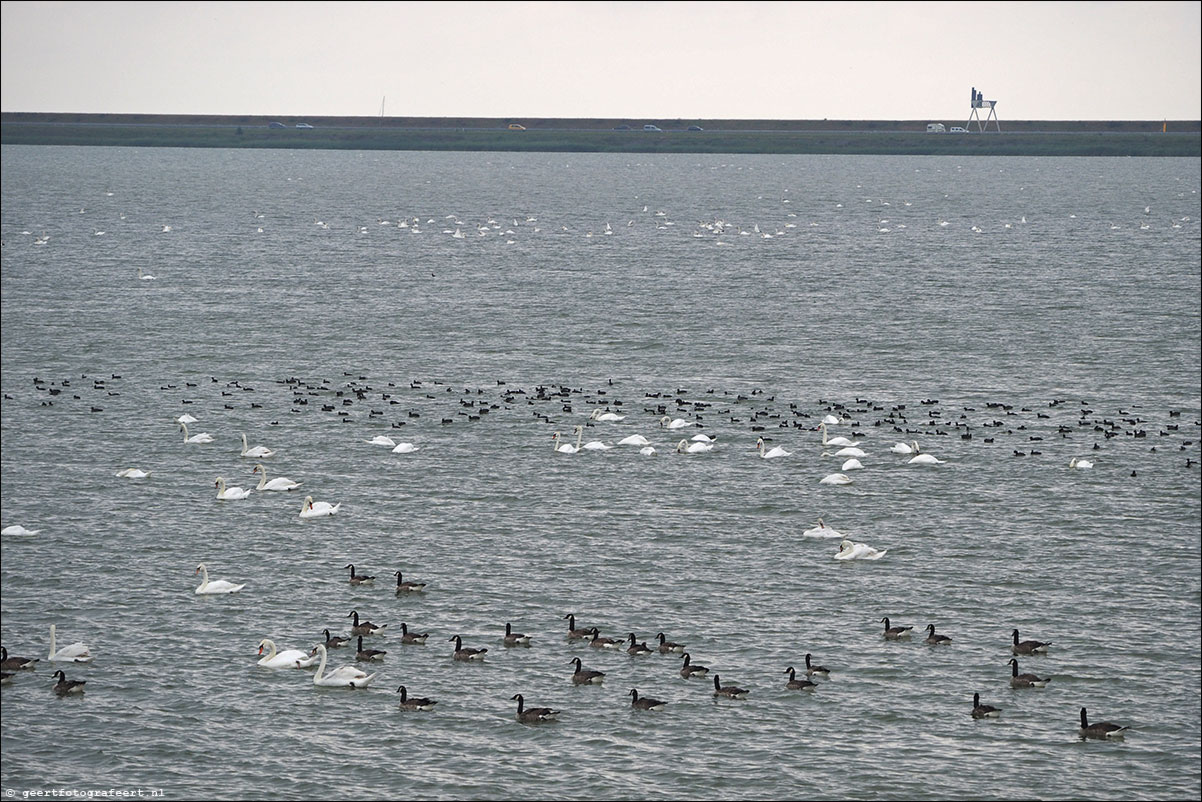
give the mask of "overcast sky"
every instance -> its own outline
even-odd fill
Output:
[[[671,2],[422,2],[418,3],[294,2],[6,2],[2,3],[2,111],[379,116],[428,116],[678,119],[967,119],[972,87],[997,100],[999,119],[1199,119],[1202,114],[1202,2],[812,2],[679,3]]]

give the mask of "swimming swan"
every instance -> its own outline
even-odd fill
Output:
[[[392,447],[396,446],[395,442],[392,438],[385,435],[377,435],[370,440],[364,441],[373,445],[378,445]]]
[[[262,655],[265,647],[269,649],[269,653],[257,661],[257,665],[270,668],[301,668],[310,666],[317,661],[317,653],[309,654],[297,649],[290,649],[277,653],[276,643],[269,639],[262,639],[258,645],[258,654]]]
[[[307,496],[299,514],[301,518],[314,518],[318,517],[331,516],[337,513],[340,508],[341,504],[331,505],[326,502],[314,502],[311,496]]]
[[[0,530],[0,535],[9,536],[22,536],[38,534],[41,530],[34,530],[28,529],[20,525],[12,525]]]
[[[589,418],[591,420],[595,420],[605,422],[617,422],[625,419],[626,415],[620,415],[607,411],[599,409],[594,409]]]
[[[790,456],[791,452],[786,451],[782,446],[776,446],[765,452],[765,444],[762,437],[757,439],[756,446],[759,452],[760,457],[766,459]]]
[[[324,645],[318,644],[316,648],[320,658],[319,666],[313,680],[314,685],[330,687],[366,688],[377,675],[378,673],[369,674],[353,666],[347,665],[331,671],[329,675],[324,674],[327,662],[327,653]]]
[[[714,447],[712,443],[700,442],[691,442],[683,439],[678,442],[675,450],[679,453],[686,453],[691,454],[710,452]]]
[[[845,539],[843,534],[831,527],[826,526],[820,517],[816,526],[806,530],[802,533],[802,537],[837,539]]]
[[[900,442],[891,447],[890,451],[897,454],[906,455],[915,454],[919,452],[919,448],[916,441],[909,444]]]
[[[849,540],[843,540],[840,546],[840,550],[834,555],[834,559],[841,560],[876,560],[882,558],[887,553],[887,549],[883,550],[878,550],[863,543],[854,543]]]
[[[618,445],[625,445],[646,446],[650,445],[650,441],[643,435],[635,434],[626,437],[619,441],[618,440]]]
[[[420,448],[409,442],[402,442],[394,445],[390,452],[399,454],[408,453],[412,453],[418,450]]]
[[[265,468],[262,464],[257,464],[252,472],[260,474],[260,481],[254,489],[258,491],[290,491],[300,486],[301,482],[296,482],[286,477],[277,477],[268,481]]]
[[[560,443],[561,434],[557,431],[553,436],[553,450],[558,453],[573,454],[580,452],[583,433],[583,427],[576,427],[576,431],[578,435],[577,441],[575,447],[567,443]]]
[[[838,436],[828,439],[827,433],[826,422],[821,422],[818,427],[822,434],[822,446],[833,445],[843,447],[853,447],[858,445],[860,441],[852,441],[847,438],[842,436]]]
[[[213,595],[233,593],[237,592],[244,588],[246,584],[236,584],[223,580],[216,580],[210,581],[206,566],[202,563],[198,567],[194,573],[202,574],[203,580],[200,586],[195,589],[195,595]]]
[[[186,423],[179,424],[184,432],[184,444],[201,444],[213,442],[214,438],[207,432],[189,436]]]
[[[247,498],[251,493],[252,489],[235,486],[231,486],[227,488],[223,476],[216,479],[215,485],[218,489],[216,497],[219,500],[239,500]]]
[[[1088,469],[1093,467],[1094,463],[1091,461],[1083,460],[1073,457],[1070,461],[1069,466],[1070,468],[1079,469]]]
[[[907,461],[907,464],[915,464],[924,465],[943,464],[944,460],[940,460],[929,454],[918,454]]]
[[[247,439],[245,433],[241,433],[242,447],[241,456],[258,459],[273,456],[275,452],[263,446],[257,446],[253,448],[248,448]]]
[[[660,420],[660,425],[671,430],[678,429],[693,425],[693,422],[679,418],[673,419],[669,416],[665,415]]]
[[[826,476],[820,480],[820,484],[833,485],[848,485],[852,483],[852,479],[844,474],[842,473],[834,473]]]
[[[82,642],[77,642],[56,650],[56,625],[51,624],[50,629],[50,647],[48,661],[53,662],[68,662],[87,663],[93,660],[88,646]]]
[[[116,472],[116,476],[124,478],[137,479],[145,478],[150,475],[150,471],[145,471],[135,468],[127,468],[120,471]]]

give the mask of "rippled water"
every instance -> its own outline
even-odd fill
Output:
[[[0,540],[4,646],[43,662],[3,688],[2,781],[5,791],[162,788],[167,798],[1028,798],[1191,798],[1200,795],[1199,166],[1198,160],[265,152],[5,147],[3,153],[2,523],[41,531]],[[309,649],[326,629],[346,633],[351,609],[390,628],[371,645],[389,651],[368,691],[314,688],[309,672],[257,668],[258,640]],[[750,698],[715,702],[709,681],[680,679],[678,657],[603,652],[566,639],[566,613],[614,638],[665,633]],[[303,482],[299,491],[216,501],[214,479],[250,486],[254,461],[240,457],[241,434],[276,451],[266,470]],[[46,658],[50,623],[62,642],[87,641],[96,661],[65,672],[88,683],[83,698],[56,698]],[[660,452],[648,459],[629,446],[567,456],[551,449],[600,406],[627,416],[586,429],[586,441],[645,434]],[[867,454],[849,486],[819,485],[844,459],[823,454],[817,423],[832,412]],[[1009,688],[1009,635],[1012,629],[1055,645],[1020,668],[1053,678],[1042,691]],[[801,537],[817,519],[888,553],[877,562],[835,562],[836,541]],[[712,453],[680,455],[660,416],[684,417],[718,438]],[[833,673],[813,694],[785,691],[783,671],[810,653]],[[881,617],[952,636],[949,648],[883,640]],[[1123,742],[1080,741],[1079,707],[1133,729]],[[194,596],[197,563],[246,586],[237,596]],[[531,728],[515,722],[513,695],[563,711],[558,723]],[[186,446],[173,418],[187,411],[216,442]],[[913,440],[944,464],[915,467],[887,449]],[[343,506],[335,518],[300,520],[303,494]],[[431,713],[400,713],[395,689],[439,700]],[[452,661],[450,637],[490,651],[480,666]],[[573,687],[571,659],[608,674],[602,687]],[[629,689],[670,702],[660,713],[631,711]],[[997,722],[970,719],[972,693],[1005,711]],[[393,571],[430,585],[420,596],[395,597]],[[379,433],[420,446],[406,456],[364,442]],[[535,637],[528,650],[501,645],[505,622]],[[401,646],[400,623],[431,634],[427,646]],[[793,455],[764,461],[753,446],[760,435]],[[348,563],[379,578],[374,588],[348,585]],[[152,472],[141,482],[113,476],[132,465]]]

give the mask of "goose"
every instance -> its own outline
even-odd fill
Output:
[[[199,433],[195,435],[189,436],[187,424],[181,422],[180,426],[183,431],[185,444],[202,444],[214,442],[214,438],[206,432]]]
[[[572,682],[577,685],[590,684],[602,684],[605,674],[602,672],[583,668],[581,659],[578,656],[568,663],[575,665],[575,670],[572,676]]]
[[[93,660],[88,646],[82,642],[77,642],[56,650],[56,625],[51,624],[50,629],[50,646],[48,662],[68,662],[87,663]]]
[[[61,697],[70,694],[82,694],[87,681],[75,681],[67,680],[65,674],[62,670],[58,670],[51,676],[58,680],[53,687],[54,692]]]
[[[349,642],[348,638],[337,636],[332,636],[329,629],[324,629],[323,634],[325,638],[324,645],[328,648],[339,648],[343,647]]]
[[[413,453],[421,448],[409,442],[402,442],[397,444],[392,448],[391,453],[402,454]]]
[[[38,534],[41,530],[34,530],[28,529],[20,525],[12,525],[0,530],[0,535],[9,536],[26,536]]]
[[[560,443],[561,433],[557,431],[553,436],[553,450],[558,453],[573,454],[580,452],[583,430],[581,427],[577,427],[578,438],[575,446],[567,443]]]
[[[358,689],[368,687],[378,673],[368,674],[354,666],[350,665],[343,666],[331,671],[329,675],[324,674],[327,662],[327,652],[324,645],[318,644],[316,648],[320,657],[320,662],[313,680],[313,685],[327,687],[348,687]]]
[[[307,496],[299,514],[300,518],[313,518],[331,516],[337,513],[340,508],[341,504],[331,505],[326,502],[314,502],[311,496]]]
[[[386,446],[390,448],[394,447],[398,444],[390,437],[385,435],[376,435],[371,439],[364,442],[374,445]]]
[[[151,472],[131,467],[119,471],[115,473],[116,477],[135,479],[141,479],[149,476]]]
[[[996,718],[1000,717],[1001,709],[988,705],[984,705],[980,704],[980,700],[979,693],[974,693],[973,698],[973,707],[971,711],[971,716],[976,719],[985,718]]]
[[[16,656],[10,657],[6,648],[0,647],[0,666],[4,671],[33,670],[39,659],[34,659]]]
[[[592,629],[577,629],[576,627],[574,614],[566,614],[563,618],[569,622],[568,635],[568,639],[584,639],[591,636]]]
[[[258,654],[262,657],[256,662],[259,666],[271,668],[301,668],[309,666],[316,661],[316,656],[297,649],[289,649],[278,653],[276,644],[271,639],[262,639],[258,645]],[[266,647],[270,652],[264,657],[263,653]]]
[[[828,438],[827,431],[827,423],[821,422],[818,427],[822,434],[822,445],[825,447],[829,445],[844,447],[854,447],[858,445],[860,441],[854,441],[842,436],[837,436],[833,438]]]
[[[349,564],[343,568],[350,570],[349,584],[354,585],[364,585],[373,584],[375,578],[374,576],[356,575],[354,564]]]
[[[720,682],[720,675],[714,674],[714,696],[735,699],[746,699],[750,691],[731,685],[723,686]]]
[[[607,637],[600,636],[598,628],[592,627],[589,637],[591,646],[595,648],[602,648],[615,649],[619,648],[624,641],[616,641]]]
[[[833,559],[844,561],[853,560],[879,560],[887,554],[888,549],[878,550],[864,543],[855,543],[846,539],[841,542],[839,551],[833,555]]]
[[[636,434],[634,435],[630,435],[618,441],[618,445],[633,445],[642,447],[650,445],[650,441],[643,435]]]
[[[251,458],[265,458],[275,455],[274,451],[263,446],[257,446],[253,448],[248,448],[247,439],[245,433],[241,433],[242,447],[241,456]]]
[[[632,698],[632,708],[640,710],[661,710],[666,707],[667,702],[648,697],[640,697],[637,690],[632,688],[629,694]]]
[[[712,443],[702,442],[699,441],[690,443],[688,440],[682,439],[678,443],[675,449],[677,453],[686,453],[691,454],[710,452],[714,447]]]
[[[589,418],[593,420],[604,422],[617,422],[625,419],[626,415],[620,415],[604,410],[598,409],[594,409]]]
[[[812,655],[808,652],[805,656],[806,672],[807,676],[814,676],[829,677],[830,673],[828,669],[822,666],[818,666],[812,665],[811,661]]]
[[[406,622],[401,622],[402,639],[401,637],[402,644],[411,645],[424,645],[428,637],[428,633],[409,633]]]
[[[396,690],[400,695],[399,709],[409,711],[427,711],[432,710],[438,701],[427,698],[408,698],[406,686],[402,685]]]
[[[698,664],[692,664],[690,655],[687,652],[682,655],[683,664],[679,672],[682,677],[686,679],[696,676],[698,677],[705,676],[709,671],[708,667]]]
[[[395,593],[398,595],[409,593],[422,592],[427,585],[426,583],[407,582],[403,581],[403,575],[401,571],[398,571],[393,573],[397,580]]]
[[[1019,641],[1019,631],[1015,628],[1012,633],[1012,637],[1013,643],[1011,649],[1013,654],[1018,655],[1046,654],[1051,643],[1034,640]]]
[[[794,667],[790,666],[783,673],[789,674],[789,679],[785,685],[786,689],[793,690],[812,690],[817,687],[817,684],[810,680],[806,679],[797,680],[795,676],[795,671]]]
[[[845,539],[844,535],[840,532],[833,528],[825,525],[824,521],[820,518],[814,527],[806,530],[802,533],[802,537],[833,539]]]
[[[227,488],[223,477],[218,477],[214,485],[218,488],[216,498],[219,500],[239,500],[247,498],[252,493],[251,489],[238,486],[231,486]]]
[[[447,640],[455,642],[455,648],[453,654],[453,659],[457,661],[467,662],[474,661],[483,661],[488,648],[467,648],[462,646],[462,641],[461,636],[457,635]]]
[[[639,656],[653,653],[654,650],[648,647],[645,642],[636,642],[635,634],[631,632],[628,639],[630,644],[626,650],[629,655],[634,656]]]
[[[559,711],[544,707],[524,708],[524,697],[520,694],[516,694],[510,699],[518,702],[517,712],[516,717],[519,722],[530,724],[536,724],[555,720],[560,713]]]
[[[357,641],[357,647],[356,660],[361,662],[382,661],[387,652],[382,650],[370,649],[365,649],[363,645],[363,636],[359,635]]]
[[[1082,707],[1080,713],[1080,733],[1082,737],[1099,739],[1116,738],[1122,738],[1129,727],[1117,725],[1113,723],[1104,721],[1093,724],[1088,724],[1087,709]]]
[[[1036,675],[1028,673],[1019,673],[1018,661],[1013,657],[1008,661],[1012,668],[1012,675],[1010,681],[1011,688],[1020,688],[1035,687],[1040,688],[1045,687],[1051,678],[1041,678]]]
[[[202,575],[203,581],[193,592],[197,595],[214,595],[234,593],[239,591],[245,587],[245,583],[241,584],[236,584],[223,580],[214,580],[210,581],[206,565],[202,563],[198,565],[194,575],[198,573]]]
[[[685,644],[667,641],[665,634],[659,631],[656,636],[659,640],[658,650],[661,654],[676,653],[684,653],[685,649]]]
[[[1080,459],[1073,457],[1070,461],[1069,466],[1070,468],[1079,469],[1087,469],[1091,468],[1095,465],[1092,461]]]
[[[762,437],[757,439],[756,447],[761,458],[767,459],[791,456],[791,452],[789,452],[780,446],[776,446],[765,452],[765,444]]]
[[[13,673],[4,671],[0,671],[0,685],[11,685],[13,678],[16,675]]]
[[[899,442],[890,448],[890,452],[898,454],[905,455],[915,454],[919,452],[919,448],[917,442],[913,442],[910,444]]]
[[[665,415],[659,421],[661,427],[662,427],[672,430],[683,428],[694,424],[692,422],[679,418],[673,419],[669,416]]]
[[[351,630],[351,635],[375,635],[380,633],[388,626],[387,624],[378,626],[369,621],[361,621],[356,610],[354,610],[346,617],[353,617],[353,622]]]
[[[913,627],[912,626],[898,627],[892,627],[888,616],[881,619],[884,624],[884,630],[883,635],[885,639],[894,640],[907,639],[911,636]]]
[[[251,474],[257,473],[261,476],[257,485],[254,489],[261,492],[266,491],[280,492],[293,490],[300,486],[301,482],[296,482],[286,477],[277,477],[268,481],[266,471],[262,464],[257,464]]]
[[[820,484],[831,485],[848,485],[853,483],[853,479],[842,473],[832,473],[820,480]]]
[[[907,461],[907,464],[924,465],[943,464],[944,461],[938,459],[932,455],[928,454],[918,454]]]
[[[929,624],[926,630],[928,635],[924,642],[930,645],[946,645],[951,643],[952,639],[948,636],[936,634],[934,624]]]
[[[529,647],[531,639],[529,635],[512,632],[511,623],[507,622],[505,626],[505,634],[503,640],[504,645],[508,647],[518,646]]]

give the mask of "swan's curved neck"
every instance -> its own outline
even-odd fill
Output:
[[[243,446],[242,453],[244,456],[248,450],[248,444],[247,439],[245,433],[242,433],[241,436]]]
[[[577,427],[578,439],[577,437],[576,447],[578,451],[581,447],[583,435],[583,427]]]
[[[201,588],[206,587],[209,583],[209,576],[207,572],[207,568],[203,563],[199,567],[202,574],[202,581]]]
[[[274,659],[277,655],[277,649],[276,644],[271,640],[269,639],[265,641],[265,645],[269,647],[270,651],[266,659],[269,661]]]
[[[188,429],[187,431],[186,423],[181,423],[181,427],[184,434],[184,439],[186,443],[189,438]]]
[[[256,488],[258,490],[262,490],[265,486],[267,482],[267,478],[265,468],[261,464],[257,464],[257,469],[260,474],[260,479]]]
[[[320,681],[323,677],[324,670],[327,662],[327,652],[324,645],[319,644],[317,647],[320,655],[320,660],[318,668],[314,678],[314,684],[320,684]]]
[[[56,629],[55,625],[52,624],[50,628],[50,658],[53,658],[56,650],[56,639],[55,635]]]
[[[824,446],[829,444],[828,443],[827,431],[825,423],[820,423],[819,428],[822,433],[822,443]]]

